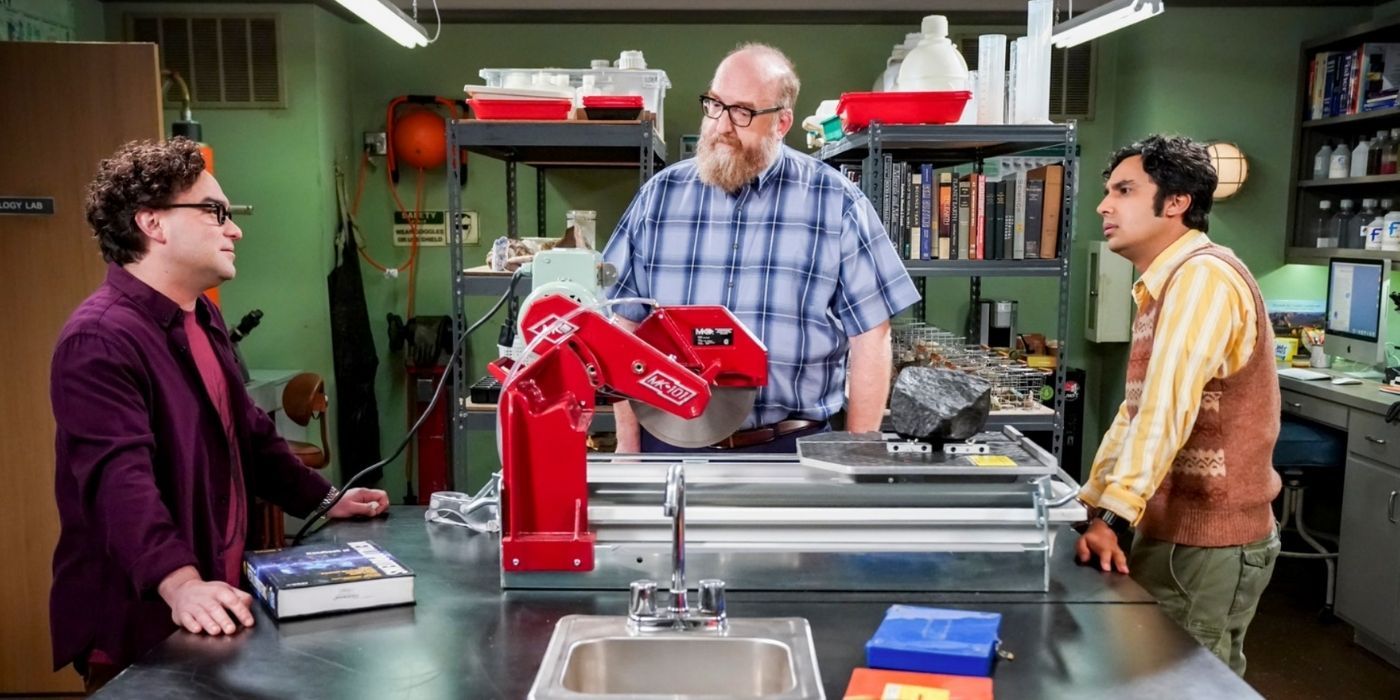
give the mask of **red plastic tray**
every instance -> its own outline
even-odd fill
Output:
[[[612,96],[608,95],[597,95],[593,96],[585,96],[582,103],[585,108],[615,109],[639,109],[644,106],[643,97],[639,95]]]
[[[572,108],[572,101],[567,99],[512,100],[506,99],[472,99],[467,100],[476,118],[484,120],[566,120]]]
[[[837,106],[837,114],[841,116],[844,129],[847,133],[867,127],[872,120],[887,124],[946,124],[958,121],[971,95],[970,91],[943,91],[939,92],[853,92],[843,93]]]

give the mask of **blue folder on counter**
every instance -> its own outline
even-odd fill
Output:
[[[894,605],[889,608],[883,621],[866,645],[867,665],[872,668],[974,676],[990,676],[999,637],[1001,614],[900,605]]]

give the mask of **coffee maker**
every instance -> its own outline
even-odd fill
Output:
[[[1011,300],[976,299],[970,309],[968,333],[969,338],[984,346],[998,348],[1014,348],[1016,343],[1017,301]]]

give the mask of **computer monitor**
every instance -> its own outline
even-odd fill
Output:
[[[1329,261],[1324,350],[1328,355],[1338,356],[1367,365],[1384,364],[1387,335],[1387,302],[1390,273],[1388,260],[1376,260],[1333,258]]]

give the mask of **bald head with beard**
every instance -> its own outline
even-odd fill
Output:
[[[701,135],[696,156],[699,176],[702,182],[732,194],[752,181],[776,160],[783,140],[793,121],[792,109],[800,85],[791,62],[778,50],[764,45],[750,44],[741,47],[727,56],[717,69],[708,94],[724,104],[759,110],[782,107],[779,111],[756,116],[747,127],[737,127],[724,112],[716,119],[702,117]]]

